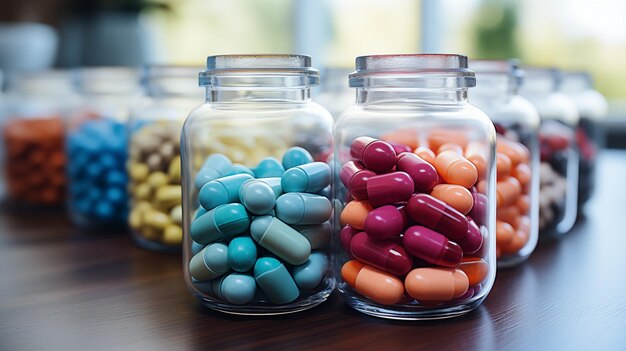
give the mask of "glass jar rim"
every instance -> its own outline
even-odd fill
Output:
[[[515,82],[519,86],[523,84],[525,72],[520,66],[520,60],[518,59],[497,60],[489,59],[474,59],[470,61],[470,67],[480,79],[480,76],[487,75],[496,75],[507,76]]]
[[[96,66],[92,67],[83,67],[74,69],[74,73],[75,84],[80,91],[90,94],[111,94],[120,95],[140,91],[140,82],[139,71],[136,67],[120,66]]]
[[[202,66],[184,65],[149,64],[147,64],[142,66],[141,73],[141,82],[145,84],[152,80],[165,79],[195,79],[199,71],[202,70]]]
[[[360,56],[356,58],[355,63],[356,70],[349,75],[349,81],[350,87],[369,87],[382,85],[387,87],[412,88],[466,88],[475,86],[475,76],[473,71],[468,68],[468,60],[467,56],[455,54],[393,54],[391,55],[378,55]]]

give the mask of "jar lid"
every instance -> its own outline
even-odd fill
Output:
[[[204,86],[262,87],[277,87],[294,88],[319,85],[319,71],[311,66],[311,57],[304,55],[217,55],[207,57],[206,70],[199,73],[199,85]]]
[[[445,89],[474,87],[476,83],[473,70],[468,69],[468,60],[466,56],[453,54],[404,54],[402,55],[383,55],[361,56],[356,58],[356,71],[350,74],[349,79],[350,87],[420,88],[433,89],[441,88]]]

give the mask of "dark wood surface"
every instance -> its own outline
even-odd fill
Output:
[[[92,233],[71,228],[62,210],[25,211],[4,204],[0,214],[0,350],[167,350],[190,349],[213,350],[231,348],[254,349],[363,349],[396,350],[428,349],[441,350],[584,350],[626,350],[626,152],[609,151],[602,154],[599,164],[599,181],[596,195],[587,208],[587,217],[570,233],[560,240],[543,243],[525,265],[498,272],[495,286],[483,305],[471,313],[456,319],[426,322],[407,322],[389,321],[366,316],[349,309],[337,292],[325,303],[312,310],[293,315],[273,317],[238,317],[211,311],[203,307],[188,293],[182,279],[180,256],[152,253],[135,247],[124,233]]]

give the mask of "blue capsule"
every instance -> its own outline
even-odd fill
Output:
[[[261,216],[255,218],[252,222],[250,228],[250,232],[253,239],[261,246],[282,259],[291,264],[296,265],[304,263],[310,255],[311,251],[311,246],[308,240],[297,231],[276,218],[269,216]]]
[[[194,241],[192,241],[191,249],[192,251],[192,255],[196,255],[198,252],[202,251],[205,247],[205,245],[200,244]]]
[[[209,181],[203,185],[199,192],[198,198],[200,203],[205,209],[210,210],[220,205],[239,201],[239,190],[243,183],[249,180],[253,179],[253,177],[247,174],[236,174],[234,175],[228,176]]]
[[[274,258],[266,257],[258,259],[254,267],[254,277],[259,286],[272,302],[278,304],[285,304],[296,300],[299,296],[299,291],[296,284],[286,268],[281,262]]]
[[[232,164],[229,158],[221,154],[213,154],[206,159],[195,178],[195,184],[198,189],[208,182],[224,176],[231,170]]]
[[[211,243],[215,241],[235,236],[243,233],[248,230],[250,223],[250,218],[246,211],[244,206],[240,204],[225,204],[217,207],[200,216],[191,223],[190,233],[193,240],[204,245]]]
[[[254,172],[249,168],[241,164],[233,164],[230,170],[226,175],[227,176],[238,174],[247,174],[253,176],[254,176]]]
[[[189,274],[195,279],[200,282],[212,280],[226,273],[230,270],[228,263],[227,255],[228,247],[221,243],[213,243],[192,257],[189,264]]]
[[[256,178],[279,177],[281,177],[285,171],[283,165],[276,159],[271,157],[267,157],[260,161],[256,168],[253,170]]]
[[[281,184],[283,192],[304,192],[315,193],[327,187],[330,183],[331,173],[330,168],[326,163],[320,162],[314,162],[288,169],[281,177]]]
[[[251,270],[255,263],[257,256],[257,251],[256,246],[251,238],[247,236],[234,238],[228,245],[228,263],[232,270],[239,272],[245,272]]]
[[[305,193],[285,193],[276,200],[275,212],[277,217],[287,224],[298,225],[320,224],[328,220],[332,213],[332,207],[330,201],[326,197],[318,195]]]
[[[301,265],[293,267],[292,271],[292,275],[295,282],[302,290],[311,290],[320,284],[327,270],[329,265],[327,256],[321,252],[313,252],[305,263]]]
[[[308,240],[311,246],[311,250],[315,250],[326,247],[330,244],[332,233],[332,227],[329,221],[323,222],[325,223],[315,225],[295,226],[292,227]]]
[[[243,205],[247,208],[247,210],[256,215],[261,215],[269,213],[274,207],[277,197],[273,189],[266,183],[260,180],[252,179],[244,183],[239,190],[239,199]]]
[[[238,273],[231,273],[219,279],[212,281],[211,288],[214,294],[220,299],[236,305],[242,305],[248,303],[254,298],[256,291],[256,281],[252,276]]]
[[[282,159],[282,163],[283,167],[287,170],[293,167],[296,167],[305,164],[313,162],[313,158],[309,152],[305,149],[301,147],[291,147],[284,154]]]

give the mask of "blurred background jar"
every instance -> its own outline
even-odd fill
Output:
[[[78,105],[79,100],[73,89],[69,72],[57,70],[12,74],[8,81],[8,88],[5,104],[5,117],[2,126],[2,137],[5,151],[4,168],[8,197],[19,203],[50,205],[58,205],[64,203],[66,195],[66,157],[64,151],[64,124],[67,117]]]
[[[497,175],[497,191],[498,197],[496,231],[496,254],[499,267],[509,267],[520,263],[527,259],[536,247],[538,235],[539,195],[539,139],[538,132],[540,121],[537,111],[526,99],[517,94],[523,79],[523,73],[514,60],[503,61],[491,60],[471,60],[470,67],[476,74],[476,87],[470,91],[469,98],[470,103],[478,107],[487,114],[494,123],[497,136],[497,153],[496,157]],[[514,195],[510,201],[504,201],[504,197]]]
[[[180,153],[180,133],[184,120],[193,108],[204,102],[204,90],[198,86],[198,73],[203,68],[199,67],[148,65],[142,70],[142,83],[148,98],[142,103],[132,108],[129,124],[129,157],[128,164],[130,207],[129,223],[134,240],[144,248],[163,251],[180,251],[182,242],[182,223]]]
[[[119,67],[96,67],[77,69],[76,74],[76,85],[83,101],[81,106],[67,122],[67,142],[69,193],[69,205],[70,217],[75,224],[88,227],[122,226],[126,224],[128,209],[126,162],[127,154],[127,140],[126,125],[130,107],[141,95],[138,73],[135,69]]]
[[[356,58],[356,71],[349,76],[350,86],[356,88],[356,103],[341,115],[334,128],[336,173],[334,198],[337,218],[335,229],[342,247],[336,248],[335,271],[340,277],[338,288],[348,305],[363,313],[390,319],[434,319],[458,316],[467,313],[481,304],[492,288],[496,271],[495,244],[496,187],[495,150],[496,136],[493,124],[485,113],[468,103],[468,89],[476,85],[474,72],[468,69],[467,56],[424,54],[365,56]]]
[[[278,314],[295,312],[311,308],[326,300],[335,286],[330,267],[330,252],[332,208],[330,198],[331,169],[326,162],[332,152],[332,118],[326,109],[311,101],[311,87],[319,85],[319,74],[311,65],[311,57],[300,55],[225,55],[208,57],[206,70],[200,74],[200,85],[206,89],[206,102],[191,112],[183,128],[181,139],[185,281],[192,294],[209,308],[234,314]]]
[[[582,214],[582,208],[587,201],[592,197],[595,186],[595,167],[597,154],[600,148],[604,147],[604,139],[603,122],[607,116],[608,106],[606,99],[598,92],[594,89],[591,77],[587,72],[564,72],[562,78],[561,91],[572,99],[576,105],[580,115],[579,123],[576,128],[576,138],[580,152],[578,206],[579,215]]]
[[[352,68],[327,67],[322,72],[320,79],[320,93],[315,96],[314,100],[328,110],[335,120],[348,108],[354,103],[355,94],[354,90],[349,87],[346,77],[352,72]]]
[[[525,80],[520,90],[520,94],[531,102],[538,112],[541,120],[540,131],[540,155],[541,163],[540,167],[539,232],[542,239],[558,236],[567,233],[574,225],[577,215],[579,152],[576,141],[575,130],[579,120],[579,113],[574,102],[568,96],[558,91],[563,77],[558,69],[529,67],[524,69],[525,73]]]

